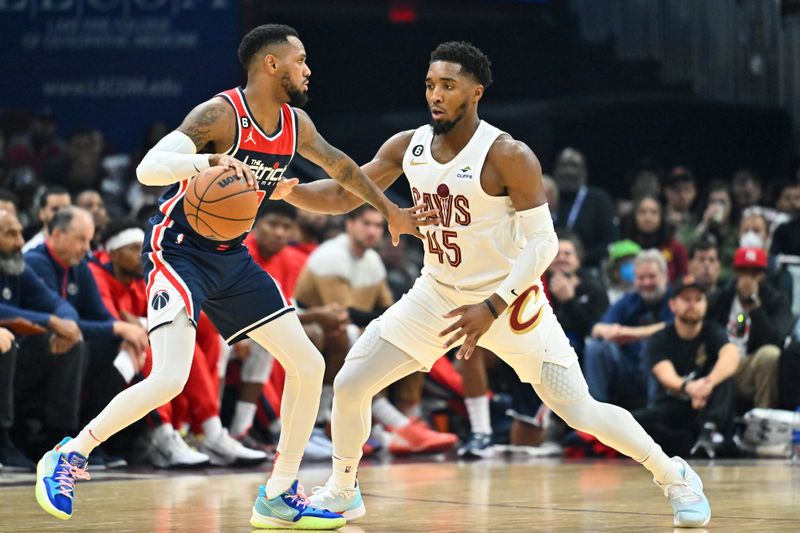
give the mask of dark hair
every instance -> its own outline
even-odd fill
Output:
[[[59,209],[55,214],[49,225],[49,230],[51,233],[58,229],[64,232],[68,231],[74,217],[78,210],[85,211],[81,208],[73,206],[67,206]]]
[[[276,215],[285,217],[294,221],[298,218],[297,208],[284,201],[269,201],[265,208],[260,211],[258,218],[259,219],[269,215]]]
[[[365,203],[349,212],[345,215],[347,220],[355,220],[361,218],[366,212],[371,211],[378,211],[374,206]]]
[[[13,204],[16,207],[18,207],[18,196],[8,189],[0,188],[0,201],[6,201]]]
[[[105,243],[110,239],[126,230],[133,228],[137,228],[142,229],[141,224],[134,220],[129,218],[125,218],[121,219],[112,219],[103,230],[101,238],[101,242]]]
[[[624,238],[630,239],[638,243],[643,249],[650,248],[659,248],[667,244],[673,237],[673,232],[666,220],[664,212],[664,208],[659,198],[650,194],[645,194],[635,199],[631,212],[625,224],[623,234]],[[658,204],[660,211],[660,224],[658,228],[652,236],[644,234],[638,227],[636,221],[636,213],[644,200],[651,200]]]
[[[297,31],[293,28],[289,26],[280,24],[265,24],[257,27],[248,32],[241,40],[238,50],[238,55],[240,62],[245,69],[249,68],[250,63],[255,55],[266,46],[276,43],[283,43],[288,42],[288,36],[298,37]]]
[[[56,185],[47,187],[39,196],[39,208],[44,208],[47,204],[49,196],[54,195],[70,195],[69,191],[65,187]]]
[[[431,54],[430,59],[430,63],[437,61],[445,61],[459,64],[462,68],[462,72],[470,74],[483,86],[487,87],[492,83],[491,62],[485,54],[479,49],[470,43],[463,41],[451,41],[442,43],[436,47]]]
[[[577,233],[569,229],[561,228],[556,231],[557,238],[560,240],[564,240],[568,241],[572,243],[575,249],[577,255],[580,261],[583,262],[585,253],[585,250],[582,241]]]
[[[713,235],[707,233],[699,237],[695,242],[691,244],[688,250],[688,258],[693,259],[698,252],[702,252],[712,250],[716,251],[719,257],[719,252],[716,239]]]

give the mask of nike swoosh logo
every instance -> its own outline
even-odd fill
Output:
[[[518,297],[519,296],[516,291],[515,289],[511,289],[511,294]]]
[[[424,165],[429,164],[425,161],[419,161],[411,160],[410,163],[411,167],[412,166]]]

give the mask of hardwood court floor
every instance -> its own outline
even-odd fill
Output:
[[[374,532],[576,532],[580,531],[649,532],[673,531],[670,508],[644,469],[628,461],[574,462],[541,459],[516,462],[498,459],[476,463],[436,462],[376,465],[362,468],[360,476],[368,512],[365,518],[340,530],[347,533]],[[0,477],[0,531],[94,531],[113,532],[146,531],[249,532],[248,519],[257,484],[264,482],[262,473],[205,473],[165,476],[152,472],[136,476],[125,473],[96,474],[94,481],[80,483],[76,515],[66,523],[42,513],[35,501],[29,475],[19,478]],[[742,532],[800,531],[800,467],[784,461],[759,461],[696,463],[711,501],[714,516],[706,531]],[[327,477],[328,467],[305,468],[300,474],[307,487],[319,484]]]

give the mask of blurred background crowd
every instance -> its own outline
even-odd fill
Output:
[[[310,113],[326,138],[363,163],[389,134],[426,123],[422,81],[428,53],[441,39],[470,39],[493,59],[495,81],[479,110],[482,117],[529,144],[542,162],[549,205],[559,233],[559,253],[543,279],[548,297],[579,356],[592,396],[628,408],[670,454],[729,457],[754,451],[743,444],[740,418],[753,408],[796,410],[800,404],[800,182],[795,79],[800,79],[791,45],[796,39],[795,2],[719,2],[723,18],[709,5],[663,0],[658,9],[616,1],[528,2],[471,1],[455,15],[452,2],[347,2],[335,9],[323,1],[304,0],[282,7],[219,1],[179,16],[158,11],[89,13],[11,10],[1,16],[23,16],[34,21],[12,44],[23,58],[70,46],[75,35],[52,36],[53,20],[140,22],[159,15],[176,36],[195,20],[198,41],[141,45],[145,55],[162,46],[161,58],[141,68],[174,76],[174,85],[148,85],[159,97],[122,89],[67,91],[60,64],[37,75],[15,71],[17,90],[0,100],[0,463],[5,468],[32,469],[30,459],[92,418],[117,392],[152,371],[144,321],[147,305],[140,261],[141,229],[155,212],[160,190],[137,183],[134,170],[144,154],[195,104],[236,83],[235,44],[241,34],[259,23],[280,21],[297,27],[308,51],[312,74]],[[408,290],[422,267],[422,244],[408,237],[395,248],[388,241],[381,215],[367,206],[337,217],[304,212],[274,201],[245,242],[254,258],[298,305],[305,330],[326,358],[325,385],[317,423],[304,458],[326,461],[331,455],[330,416],[333,378],[362,329]],[[507,365],[483,349],[464,362],[446,353],[428,374],[411,375],[374,399],[374,428],[364,454],[380,457],[451,451],[458,457],[477,459],[501,452],[537,455],[612,456],[616,453],[589,436],[564,427]],[[283,370],[268,352],[248,340],[228,348],[207,319],[200,319],[192,374],[183,393],[93,453],[93,468],[146,462],[160,468],[260,463],[271,457],[280,427]],[[304,180],[326,179],[319,169],[298,157],[286,175]],[[93,51],[99,71],[111,73],[114,40]],[[193,60],[197,71],[217,70],[206,76],[182,72],[169,63],[172,56]],[[213,47],[202,40],[218,29],[206,9],[231,23]],[[388,193],[402,205],[411,203],[402,178]]]

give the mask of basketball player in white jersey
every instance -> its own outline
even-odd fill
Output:
[[[310,499],[316,505],[341,513],[351,521],[366,512],[355,477],[363,445],[371,428],[370,400],[377,392],[414,371],[427,370],[452,344],[463,343],[456,357],[468,358],[476,346],[485,347],[504,359],[553,411],[570,425],[592,435],[647,467],[673,506],[675,526],[702,526],[710,520],[710,509],[698,476],[682,458],[668,458],[626,410],[591,399],[575,354],[542,291],[540,277],[557,253],[557,239],[544,193],[539,161],[528,146],[478,118],[477,105],[491,81],[490,62],[480,50],[465,42],[447,42],[434,49],[425,81],[426,95],[432,118],[430,125],[397,134],[384,143],[373,160],[361,168],[384,189],[405,173],[414,199],[439,210],[440,223],[426,228],[424,269],[411,291],[370,325],[351,350],[335,381],[333,413],[333,476]],[[296,186],[286,199],[298,207],[323,212],[347,211],[361,202],[332,182]]]

